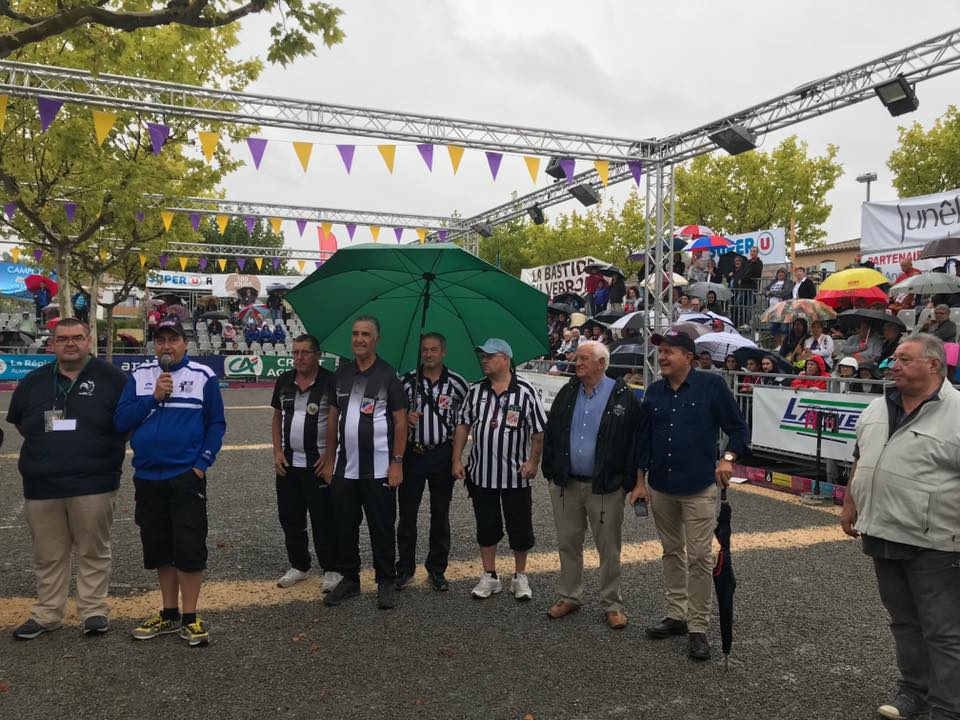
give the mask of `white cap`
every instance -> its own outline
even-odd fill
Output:
[[[852,367],[855,371],[859,369],[859,364],[856,358],[849,356],[840,360],[837,367],[844,366]]]

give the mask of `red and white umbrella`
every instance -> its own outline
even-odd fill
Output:
[[[714,231],[708,227],[699,225],[687,225],[673,232],[675,237],[682,237],[697,238],[703,236],[711,236],[715,235]]]

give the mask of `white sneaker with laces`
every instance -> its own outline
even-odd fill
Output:
[[[288,588],[307,578],[309,575],[309,571],[301,571],[295,568],[291,568],[278,580],[277,585],[282,588]]]
[[[322,587],[322,591],[325,593],[332,591],[339,583],[343,578],[342,574],[334,571],[328,571],[324,573]]]
[[[533,594],[526,574],[515,574],[510,583],[510,590],[514,595],[515,599],[519,601],[528,601],[532,599]]]
[[[489,598],[491,595],[500,593],[502,590],[502,584],[499,578],[494,577],[488,573],[484,573],[480,580],[472,591],[473,598],[482,599]]]

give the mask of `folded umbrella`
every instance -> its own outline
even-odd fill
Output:
[[[704,350],[710,352],[712,359],[717,362],[722,363],[727,355],[734,353],[739,348],[757,348],[756,343],[738,334],[722,332],[712,332],[694,338],[695,345],[699,353]]]
[[[721,638],[721,647],[724,657],[724,669],[728,670],[728,661],[732,646],[733,626],[734,596],[737,584],[732,565],[730,546],[732,531],[731,523],[732,511],[727,498],[727,490],[722,488],[720,509],[714,534],[720,547],[713,573],[714,584],[717,597]]]

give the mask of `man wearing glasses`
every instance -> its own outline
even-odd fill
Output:
[[[90,341],[87,325],[74,318],[64,318],[53,329],[53,347],[56,360],[37,369],[20,381],[12,396],[6,419],[24,436],[19,461],[25,500],[23,512],[32,537],[38,596],[28,620],[13,632],[16,639],[29,640],[60,627],[65,615],[71,577],[71,554],[76,547],[77,607],[85,637],[108,632],[108,607],[106,602],[111,568],[111,526],[124,455],[125,435],[113,428],[113,416],[127,378],[124,373],[110,364],[89,355]]]
[[[272,437],[275,464],[278,511],[290,565],[289,569],[278,581],[279,587],[288,588],[308,577],[311,566],[307,528],[307,515],[309,515],[317,561],[323,572],[323,592],[330,592],[343,577],[336,571],[336,529],[330,490],[321,477],[326,455],[327,422],[331,403],[336,404],[336,386],[333,373],[319,366],[320,348],[318,340],[310,335],[302,335],[293,340],[293,369],[282,374],[277,379],[271,404],[273,408]]]

